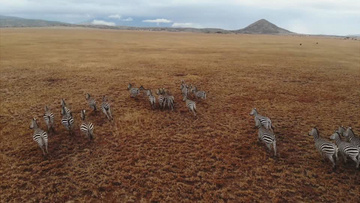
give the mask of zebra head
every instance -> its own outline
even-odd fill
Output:
[[[255,115],[255,117],[258,113],[256,108],[253,108],[250,113],[251,116]]]
[[[61,106],[64,107],[66,106],[66,104],[63,98],[61,100]]]
[[[81,118],[84,122],[85,118],[85,110],[81,110]]]
[[[89,100],[91,96],[90,95],[89,93],[86,93],[86,100]]]
[[[34,129],[38,128],[38,125],[36,119],[37,118],[33,118],[30,125],[30,129]]]
[[[315,126],[309,133],[308,135],[311,136],[313,136],[315,139],[319,137],[319,133],[317,128]]]

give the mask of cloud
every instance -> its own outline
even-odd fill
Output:
[[[117,19],[121,19],[121,15],[117,14],[113,14],[115,15],[110,15],[107,17]]]
[[[188,23],[173,23],[171,27],[180,28],[202,28],[202,26],[198,25],[200,24]]]
[[[93,20],[91,23],[91,24],[96,25],[103,25],[110,26],[114,26],[117,25],[113,22],[110,22],[101,20]]]
[[[128,22],[132,21],[134,20],[130,17],[124,19],[121,21],[125,21]]]
[[[143,22],[150,23],[158,23],[156,24],[163,23],[170,23],[173,21],[166,19],[162,18],[162,19],[147,20],[145,20],[141,21]]]

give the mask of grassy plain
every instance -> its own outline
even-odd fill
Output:
[[[306,135],[312,127],[317,126],[322,136],[328,138],[339,125],[352,126],[356,133],[360,134],[360,41],[321,37],[251,35],[233,35],[80,29],[44,28],[34,29],[23,28],[19,29],[0,29],[0,179],[0,201],[5,202],[22,202],[27,201],[60,202],[71,200],[88,201],[152,201],[248,202],[253,201],[360,202],[360,173],[351,162],[345,165],[340,162],[334,173],[329,162],[324,162],[315,150],[313,138]],[[129,81],[150,88],[166,87],[175,95],[175,112],[152,110],[145,98],[131,99],[126,88]],[[257,131],[253,128],[254,122],[249,113],[256,106],[260,113],[271,118],[276,129],[279,157],[273,158],[257,140]],[[44,158],[32,137],[33,131],[29,129],[31,117],[37,117],[40,121],[40,126],[45,128],[42,117],[44,105],[49,105],[56,116],[56,133],[49,135],[49,155]],[[195,119],[187,110],[181,99],[179,87],[181,78],[207,92],[207,100],[197,103],[198,115]],[[107,95],[112,106],[114,119],[112,123],[106,120],[102,113],[92,114],[84,98],[87,92],[95,96],[99,104],[102,95]],[[75,113],[76,125],[76,136],[69,136],[60,122],[60,98],[65,98]],[[87,109],[88,120],[95,124],[95,141],[89,142],[79,131],[81,109]]]

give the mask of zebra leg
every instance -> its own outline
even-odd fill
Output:
[[[277,152],[276,147],[276,141],[274,141],[273,144],[274,151],[274,155],[275,157]]]
[[[332,168],[334,169],[336,166],[336,164],[332,155],[329,155],[328,158],[332,163]]]
[[[46,155],[43,147],[40,147],[43,153],[43,155]]]

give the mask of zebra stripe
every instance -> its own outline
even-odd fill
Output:
[[[102,109],[102,111],[110,121],[111,120],[113,119],[111,112],[110,104],[107,101],[107,97],[105,96],[103,96],[103,102],[101,107]]]
[[[51,128],[51,130],[54,130],[54,115],[49,109],[46,105],[45,108],[45,113],[43,117],[44,117],[45,122],[47,126],[48,132]]]
[[[80,131],[82,131],[90,140],[93,139],[93,131],[94,127],[92,123],[84,121],[86,120],[85,110],[82,110],[81,113],[81,118],[83,121],[83,122],[80,127]]]
[[[64,126],[69,132],[70,133],[71,133],[74,122],[74,121],[73,117],[69,114],[68,115],[64,115],[61,121]]]
[[[335,144],[328,141],[320,137],[317,128],[314,128],[310,131],[309,136],[314,136],[315,145],[316,149],[320,152],[321,156],[328,158],[332,163],[334,169],[336,166],[336,161],[338,158],[338,149]],[[335,156],[335,160],[334,158]]]
[[[183,101],[185,101],[185,103],[190,112],[191,112],[195,115],[193,116],[196,116],[196,111],[197,113],[196,106],[196,102],[188,99],[189,98],[184,97]]]
[[[260,126],[258,133],[258,137],[259,141],[263,142],[271,152],[271,150],[272,146],[274,151],[274,155],[275,157],[277,152],[276,145],[276,139],[275,134],[271,131],[267,129],[262,126],[261,128]]]
[[[204,91],[198,91],[196,86],[193,86],[191,90],[197,99],[199,98],[204,99],[206,99],[206,92]]]
[[[360,162],[359,158],[360,148],[352,144],[341,140],[340,135],[338,132],[336,132],[329,138],[336,141],[335,142],[338,147],[339,151],[343,158],[345,163],[347,162],[347,157],[348,157],[353,160],[356,164],[356,168],[360,167],[359,166],[359,162]]]
[[[351,143],[356,146],[360,147],[360,138],[356,136],[351,127],[348,127],[344,133],[343,134],[348,140]]]
[[[87,93],[86,96],[86,100],[88,101],[88,105],[91,106],[89,107],[95,111],[97,110],[96,103],[95,99],[91,97],[91,95]]]
[[[270,118],[263,116],[258,113],[256,108],[253,108],[251,112],[250,111],[250,115],[253,115],[254,117],[255,123],[255,127],[260,128],[262,126],[264,126],[266,129],[271,130],[275,127],[272,126],[272,123],[270,119]]]
[[[34,117],[30,126],[31,129],[34,129],[33,140],[38,143],[38,145],[41,149],[44,156],[47,152],[48,154],[48,137],[47,133],[39,128],[37,122],[35,118]]]

